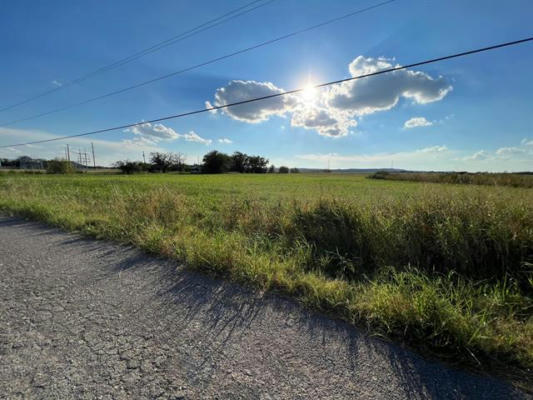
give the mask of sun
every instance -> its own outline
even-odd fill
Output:
[[[318,97],[318,90],[312,82],[308,82],[304,87],[304,88],[301,93],[303,101],[308,104],[314,104],[316,101]]]

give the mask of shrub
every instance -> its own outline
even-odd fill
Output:
[[[281,173],[289,173],[289,168],[285,166],[280,166],[278,172]]]
[[[73,165],[70,161],[62,160],[50,160],[47,164],[47,173],[52,174],[68,174],[76,172],[73,166]]]
[[[148,170],[149,166],[146,164],[139,162],[123,161],[119,161],[114,164],[116,168],[120,169],[122,173],[127,174],[129,174],[140,173]]]
[[[387,171],[378,171],[368,176],[369,179],[387,179],[387,177],[391,174]]]

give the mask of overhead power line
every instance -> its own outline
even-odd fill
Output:
[[[241,101],[218,106],[214,106],[197,110],[182,113],[163,117],[146,121],[122,125],[78,134],[57,137],[49,139],[9,145],[0,146],[0,148],[5,148],[44,143],[72,138],[80,137],[140,126],[149,123],[155,123],[167,120],[179,118],[232,107],[245,104],[298,93],[309,89],[305,87],[265,96],[253,98]],[[375,76],[424,65],[480,53],[533,41],[533,36],[517,40],[498,44],[466,51],[454,54],[426,60],[405,65],[381,70],[375,72],[315,85],[312,88],[318,89],[323,87]]]
[[[45,91],[21,101],[2,108],[1,107],[0,112],[6,111],[53,93],[65,88],[81,82],[89,78],[99,74],[119,67],[142,57],[148,54],[158,51],[163,48],[184,40],[199,33],[215,27],[221,24],[274,2],[275,0],[255,0],[245,5],[230,11],[216,18],[212,19],[172,37],[118,60],[114,62],[98,68],[79,77],[63,83],[59,86]],[[252,7],[255,3],[262,3]]]
[[[289,33],[279,37],[265,41],[249,47],[188,67],[121,89],[120,89],[76,103],[34,115],[14,120],[1,124],[3,126],[9,126],[21,122],[36,119],[48,115],[63,111],[122,93],[159,81],[200,68],[201,67],[211,64],[275,43],[309,31],[317,29],[342,20],[377,8],[391,3],[397,0],[387,0],[343,15],[309,27]]]

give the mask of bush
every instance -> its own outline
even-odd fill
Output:
[[[139,173],[146,171],[149,169],[149,165],[140,162],[122,161],[117,161],[114,166],[119,169],[120,169],[122,173],[126,174],[130,174]]]
[[[74,173],[75,169],[70,161],[62,160],[50,160],[47,164],[47,173],[52,174],[67,174]]]
[[[378,171],[368,176],[369,179],[387,179],[387,178],[390,174],[389,172],[385,171]]]
[[[385,171],[379,171],[367,177],[371,179],[381,179],[407,181],[458,184],[487,185],[494,186],[505,186],[533,188],[533,175],[529,173],[480,173],[458,172],[426,172],[416,173],[412,172],[392,173]]]
[[[285,166],[280,166],[278,172],[281,173],[289,173],[289,168]]]

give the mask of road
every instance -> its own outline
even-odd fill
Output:
[[[531,398],[500,381],[456,370],[422,358],[404,349],[367,336],[350,325],[307,311],[294,302],[275,295],[264,295],[225,281],[212,279],[171,262],[148,256],[134,249],[102,241],[90,240],[38,224],[11,218],[0,218],[0,398],[73,399],[137,399],[150,398],[173,399],[436,399],[472,398],[491,399]]]

